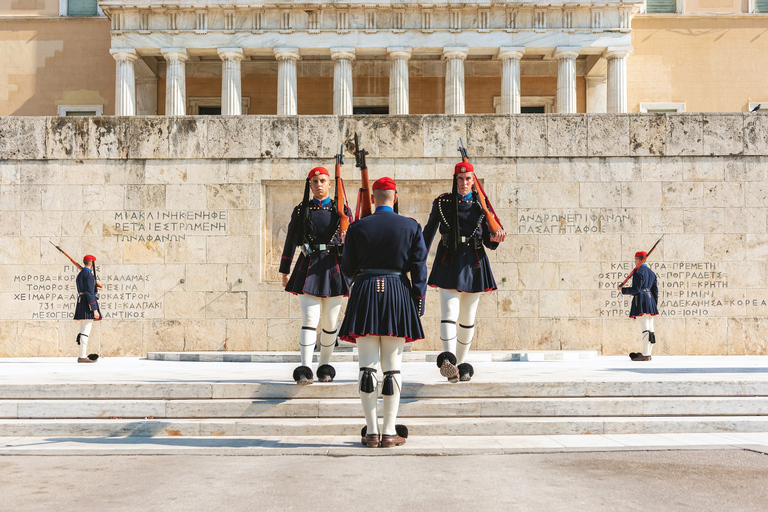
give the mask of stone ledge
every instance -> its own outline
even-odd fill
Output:
[[[87,159],[134,159],[331,158],[343,143],[351,160],[352,136],[356,131],[371,158],[457,158],[458,137],[465,139],[471,157],[522,157],[647,156],[699,156],[768,155],[768,117],[746,113],[685,114],[609,114],[473,115],[457,116],[435,115],[387,116],[243,116],[239,117],[203,116],[168,117],[158,116],[69,118],[57,117],[0,117],[0,160]]]

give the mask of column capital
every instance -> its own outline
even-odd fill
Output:
[[[554,57],[558,60],[566,58],[577,58],[580,53],[581,47],[557,47],[554,53]]]
[[[245,56],[242,48],[217,48],[217,52],[219,56],[222,60],[243,60]]]
[[[139,57],[135,49],[133,48],[111,48],[110,51],[115,60],[124,60],[137,61]]]
[[[631,53],[634,47],[631,46],[618,46],[614,47],[607,47],[605,52],[603,56],[607,59],[624,58],[628,57]]]
[[[497,55],[497,59],[501,60],[509,58],[520,60],[525,52],[525,47],[500,47]]]
[[[298,47],[274,47],[274,53],[277,60],[300,60],[300,53]]]
[[[458,59],[465,60],[468,54],[469,47],[443,47],[442,59]]]
[[[402,59],[409,60],[412,55],[412,47],[388,47],[387,52],[388,58],[393,59]]]
[[[332,61],[341,60],[355,60],[355,47],[331,47],[330,49],[331,55],[330,53]]]
[[[584,77],[586,82],[589,84],[590,83],[599,83],[606,82],[607,80],[607,75],[585,75]]]
[[[164,58],[167,60],[174,58],[178,59],[182,61],[187,61],[189,58],[186,48],[161,48],[160,51]]]

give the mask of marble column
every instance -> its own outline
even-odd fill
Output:
[[[355,57],[355,49],[352,47],[341,47],[337,48],[331,48],[331,57],[334,62],[333,115],[353,115],[353,86],[352,63]]]
[[[443,59],[446,60],[445,85],[445,102],[444,113],[448,115],[461,115],[465,113],[465,92],[464,69],[464,61],[467,57],[468,51],[468,47],[447,47],[443,49]]]
[[[120,116],[134,116],[136,113],[136,97],[135,74],[134,64],[139,58],[134,48],[114,48],[109,50],[116,61],[116,78],[115,101],[115,115]]]
[[[500,114],[519,114],[521,110],[520,66],[520,61],[524,52],[524,47],[502,47],[499,51],[497,58],[502,61],[502,73]]]
[[[607,60],[607,113],[627,113],[628,109],[627,100],[627,71],[626,64],[627,58],[631,52],[631,47],[608,47],[604,56]]]
[[[242,115],[241,85],[241,62],[244,57],[243,48],[218,48],[218,54],[222,61],[222,115]]]
[[[558,62],[557,89],[556,108],[558,113],[576,113],[576,58],[578,57],[580,48],[573,48],[569,47],[563,48],[558,47],[554,55]]]
[[[300,57],[299,48],[274,48],[275,56],[278,62],[278,83],[277,106],[277,115],[297,115],[297,61]]]
[[[599,75],[595,76],[586,76],[586,113],[606,113],[607,111],[606,99],[607,95],[607,81],[605,75]]]
[[[161,52],[167,63],[166,68],[166,89],[165,116],[181,116],[186,115],[186,87],[185,64],[189,57],[185,48],[162,48]]]
[[[411,57],[412,48],[408,47],[402,47],[398,48],[387,48],[390,61],[389,90],[389,115],[405,115],[409,114],[409,79],[408,62]]]

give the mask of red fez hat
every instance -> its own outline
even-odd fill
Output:
[[[306,179],[310,179],[315,176],[321,175],[325,175],[330,176],[329,171],[323,167],[314,167],[309,173]]]
[[[83,259],[85,260],[83,261],[96,261],[96,257],[92,255],[88,254],[90,255],[85,255]]]
[[[395,181],[391,178],[387,177],[383,177],[375,181],[372,187],[373,190],[396,190],[396,185]]]
[[[474,172],[474,169],[472,164],[468,162],[460,162],[455,166],[454,173],[455,174],[456,174],[468,172]]]
[[[646,258],[647,254],[645,251],[639,251],[635,253],[635,258]]]

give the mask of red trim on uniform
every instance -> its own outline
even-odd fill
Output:
[[[630,316],[630,318],[634,319],[634,318],[645,315],[653,316],[657,316],[659,314],[645,313],[641,313],[641,314],[633,316]]]
[[[491,291],[495,291],[499,289],[496,287],[486,289],[480,292],[468,292],[461,290],[452,288],[448,288],[437,286],[438,285],[429,284],[428,286],[433,288],[450,290],[462,293],[472,293],[470,294],[479,293],[483,293]]]
[[[388,335],[371,333],[367,334],[360,334],[350,333],[343,336],[338,336],[341,340],[356,344],[356,338],[370,336],[385,336],[396,337],[405,339],[405,343],[409,343],[423,339],[424,338],[415,338],[394,336],[394,334],[386,334]]]

